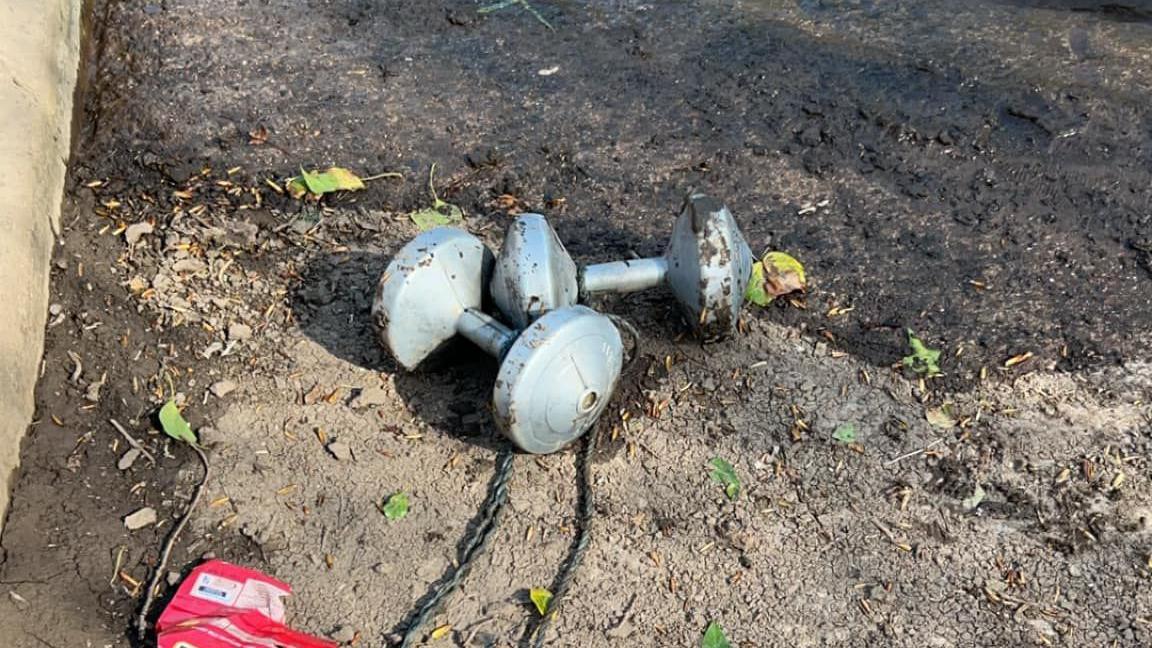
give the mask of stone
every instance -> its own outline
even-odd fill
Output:
[[[157,512],[151,507],[144,507],[132,513],[124,518],[124,523],[127,529],[132,531],[153,525],[157,522]]]
[[[173,271],[180,272],[194,273],[205,269],[206,265],[201,261],[197,259],[184,259],[176,262],[172,267]]]
[[[242,323],[232,323],[228,329],[228,339],[235,341],[241,341],[250,339],[252,336],[252,330],[250,326]]]
[[[329,635],[332,640],[342,644],[352,642],[356,636],[356,631],[351,625],[343,624],[336,627]]]
[[[210,390],[212,394],[218,398],[222,398],[235,391],[238,387],[236,382],[229,380],[221,380],[211,385]]]
[[[352,459],[352,451],[349,445],[338,441],[333,441],[326,446],[328,451],[336,460],[345,461]]]
[[[135,448],[131,448],[121,456],[117,464],[118,469],[122,471],[130,468],[139,457],[142,454],[140,449]]]
[[[130,245],[135,245],[145,234],[151,234],[154,230],[153,225],[149,222],[148,221],[137,223],[131,225],[126,228],[124,234],[126,243]]]
[[[355,409],[370,406],[377,406],[385,404],[389,401],[389,395],[387,391],[380,387],[368,387],[361,390],[359,394],[351,401],[350,406]]]

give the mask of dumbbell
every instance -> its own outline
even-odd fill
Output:
[[[493,392],[494,419],[502,432],[522,450],[538,454],[554,452],[582,435],[606,408],[621,372],[623,347],[619,332],[608,317],[579,305],[556,308],[520,330],[513,330],[481,311],[483,293],[494,262],[492,253],[478,238],[458,228],[440,227],[420,234],[396,253],[378,283],[371,313],[381,342],[399,363],[410,371],[458,334],[501,361]]]
[[[704,337],[716,337],[735,330],[752,266],[752,253],[729,210],[720,202],[704,194],[690,193],[674,225],[670,242],[663,256],[590,265],[578,269],[547,220],[539,214],[522,214],[510,227],[498,257],[490,285],[493,301],[504,317],[515,326],[523,327],[550,311],[575,304],[595,292],[631,292],[668,284],[690,323]]]

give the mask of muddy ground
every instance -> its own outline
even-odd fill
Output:
[[[177,398],[209,447],[214,476],[170,564],[174,579],[208,553],[267,571],[293,584],[292,625],[364,645],[387,645],[416,601],[446,572],[489,483],[499,442],[487,409],[495,363],[463,346],[417,374],[403,373],[374,343],[367,315],[372,289],[390,254],[417,232],[405,214],[428,204],[427,171],[436,162],[439,194],[465,209],[467,227],[495,247],[515,210],[546,212],[578,262],[659,253],[684,191],[697,186],[727,201],[755,249],[785,249],[805,262],[812,284],[806,297],[747,313],[745,334],[707,347],[687,336],[666,291],[600,299],[594,305],[630,318],[643,334],[638,358],[601,425],[594,474],[597,513],[590,552],[549,638],[552,646],[691,646],[713,619],[741,646],[1144,646],[1152,644],[1152,506],[1151,483],[1152,177],[1152,10],[1143,4],[1050,1],[924,2],[534,2],[551,29],[517,6],[483,16],[467,1],[101,0],[93,4],[89,77],[55,264],[43,376],[2,541],[0,632],[9,646],[123,646],[161,543],[200,476],[195,456],[155,433],[150,416],[165,399]],[[434,624],[452,628],[432,645],[516,646],[534,616],[525,591],[550,584],[575,532],[574,452],[517,460],[508,517],[488,553]],[[328,164],[404,175],[314,203],[291,200],[265,182]],[[923,383],[892,368],[905,353],[906,327],[945,352],[944,377]],[[727,457],[745,482],[734,503],[707,477],[707,461]],[[108,419],[118,420],[157,457],[117,468],[127,446]],[[412,513],[389,523],[377,506],[399,489],[411,494]],[[128,532],[122,518],[146,505],[159,511],[159,525]],[[833,429],[854,423],[856,444],[833,441]],[[926,420],[945,407],[954,426]]]

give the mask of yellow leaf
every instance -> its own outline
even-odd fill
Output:
[[[431,632],[430,637],[433,640],[438,640],[443,638],[450,633],[452,629],[452,625],[448,624],[444,624],[436,628]]]
[[[806,289],[806,275],[803,265],[793,257],[783,252],[769,252],[764,255],[763,259],[754,263],[746,294],[746,299],[758,305],[765,306],[775,298]]]

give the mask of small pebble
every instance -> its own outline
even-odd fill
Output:
[[[252,330],[250,326],[242,323],[234,323],[229,326],[228,333],[228,339],[236,341],[241,341],[250,339],[252,336]]]
[[[222,380],[211,385],[210,389],[211,393],[220,399],[236,390],[238,386],[236,382],[229,380]]]
[[[124,523],[127,529],[132,531],[156,524],[157,519],[157,514],[154,508],[146,507],[136,511],[124,518]]]
[[[122,455],[119,460],[117,466],[120,471],[129,469],[139,457],[142,454],[140,450],[136,448],[131,448]]]
[[[337,460],[344,461],[350,460],[352,457],[352,452],[350,446],[341,442],[335,441],[328,444],[327,449]]]
[[[389,399],[388,392],[382,388],[378,387],[369,387],[364,389],[354,398],[350,404],[351,408],[361,408],[367,406],[376,406],[386,404]]]
[[[125,240],[129,245],[135,245],[144,235],[152,233],[154,229],[151,223],[145,222],[136,223],[127,227],[124,232]]]
[[[331,639],[339,643],[349,643],[355,639],[356,633],[354,628],[349,625],[339,625],[329,635]]]

